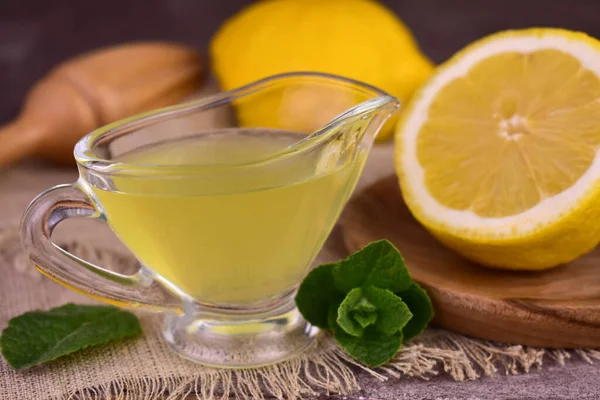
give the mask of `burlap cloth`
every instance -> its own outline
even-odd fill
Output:
[[[564,364],[566,358],[574,358],[573,353],[588,363],[600,358],[600,353],[592,350],[571,353],[560,350],[546,351],[542,349],[501,345],[468,338],[442,330],[431,328],[423,335],[403,348],[394,361],[385,367],[372,371],[353,364],[327,335],[322,335],[317,346],[296,359],[275,366],[245,371],[217,370],[196,365],[173,354],[160,340],[160,317],[140,313],[144,331],[143,338],[93,348],[26,371],[14,372],[0,357],[0,400],[22,399],[108,398],[148,399],[213,398],[283,398],[312,397],[321,394],[346,394],[357,391],[365,376],[369,377],[367,381],[386,381],[384,389],[401,377],[410,376],[427,379],[442,374],[455,381],[472,380],[497,373],[520,374],[541,366],[542,362]],[[76,177],[74,169],[61,170],[39,165],[25,165],[0,172],[0,330],[6,326],[9,318],[30,310],[45,309],[69,302],[83,303],[92,301],[45,278],[26,262],[20,249],[16,227],[25,206],[38,192],[52,185],[73,181]],[[84,258],[114,269],[133,268],[135,264],[127,252],[106,227],[92,221],[67,221],[58,231],[56,241]],[[391,171],[391,150],[388,146],[380,146],[374,150],[358,188]],[[320,256],[322,261],[341,258],[339,243],[335,233]],[[380,389],[368,395],[379,398],[418,398],[405,393]],[[544,395],[507,397],[491,394],[489,398],[571,398],[567,397],[553,397],[557,392]],[[482,397],[467,395],[456,397],[449,394],[442,399],[478,399]],[[579,395],[573,398],[595,398],[596,392],[587,397]]]

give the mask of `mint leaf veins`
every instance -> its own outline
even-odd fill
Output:
[[[88,347],[126,338],[140,335],[142,331],[139,322],[135,316],[129,312],[110,306],[101,306],[67,304],[47,311],[36,311],[28,312],[11,319],[0,337],[0,346],[3,354],[9,365],[16,369],[24,369],[43,363]]]
[[[396,354],[403,342],[412,338],[421,333],[433,318],[433,307],[427,294],[411,277],[398,250],[388,240],[381,240],[370,244],[356,253],[336,263],[324,264],[312,270],[303,281],[296,296],[296,305],[306,320],[314,325],[331,330],[338,344],[352,357],[368,366],[374,367],[384,364]]]

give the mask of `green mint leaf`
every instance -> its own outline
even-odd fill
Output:
[[[363,334],[364,328],[361,324],[354,320],[352,313],[352,311],[356,305],[360,302],[363,297],[362,288],[353,288],[346,296],[340,305],[338,309],[336,322],[345,332],[353,336],[359,336]]]
[[[375,312],[378,308],[367,299],[363,296],[360,300],[352,309],[355,312],[363,314],[369,314]]]
[[[363,295],[359,301],[352,309],[352,317],[358,324],[364,328],[368,326],[374,324],[378,317],[377,307],[373,304]]]
[[[295,299],[297,307],[305,319],[313,325],[327,329],[329,328],[328,319],[329,306],[334,303],[337,308],[345,294],[338,292],[333,283],[333,276],[332,272],[334,264],[324,264],[313,269],[305,278],[301,284]]]
[[[430,299],[427,294],[416,282],[412,282],[412,283],[408,290],[398,293],[399,296],[412,312],[413,316],[403,329],[404,340],[406,341],[411,339],[423,332],[426,327],[431,321],[433,319],[434,313],[433,306]]]
[[[339,262],[320,266],[311,271],[300,286],[296,299],[299,310],[307,321],[319,327],[331,329],[337,342],[352,357],[358,361],[372,367],[379,366],[390,360],[396,353],[404,341],[412,338],[422,332],[433,317],[433,308],[430,300],[425,291],[417,284],[413,282],[401,256],[397,249],[389,241],[383,240],[368,245],[363,249]]]
[[[341,261],[333,264],[333,271],[334,283],[337,289],[343,293],[347,293],[354,288],[359,287],[365,287],[370,285],[395,292],[403,291],[408,289],[410,285],[411,279],[402,257],[398,250],[388,240],[382,240],[371,243],[361,250]]]
[[[402,330],[413,316],[408,306],[404,303],[402,299],[387,289],[383,289],[372,286],[363,289],[366,298],[377,307],[378,318],[374,325],[379,331],[386,335],[391,335]]]
[[[329,306],[328,313],[328,326],[332,329],[337,326],[337,322],[336,322],[338,314],[338,308],[337,304],[332,304]]]
[[[365,328],[371,325],[377,321],[378,315],[376,312],[372,312],[368,314],[362,314],[357,312],[353,312],[352,315],[353,319],[358,323],[364,328]]]
[[[402,332],[400,331],[393,335],[382,335],[373,325],[364,330],[363,336],[358,337],[350,335],[339,327],[334,328],[334,337],[343,349],[352,357],[362,363],[370,367],[376,367],[386,363],[397,353],[401,346],[402,342]]]
[[[0,345],[2,353],[9,364],[16,369],[24,369],[43,363],[88,347],[139,335],[142,331],[138,320],[134,315],[126,311],[110,306],[98,306],[68,304],[46,311],[35,311],[26,313],[11,319],[0,337]]]

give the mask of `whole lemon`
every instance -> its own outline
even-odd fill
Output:
[[[255,3],[231,18],[218,30],[211,43],[211,54],[213,70],[223,89],[229,90],[275,74],[297,71],[312,71],[330,73],[362,81],[378,87],[399,98],[402,102],[406,101],[431,73],[433,68],[431,61],[420,52],[410,31],[393,13],[376,1],[363,0],[268,0]],[[241,124],[249,126],[272,126],[269,113],[256,110],[238,115]],[[379,136],[380,140],[389,137],[392,131],[388,126]]]

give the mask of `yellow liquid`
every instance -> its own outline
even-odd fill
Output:
[[[341,166],[322,168],[324,155],[320,151],[306,156],[292,156],[284,162],[252,169],[223,167],[223,164],[259,160],[297,141],[297,134],[237,134],[205,139],[187,140],[144,149],[123,157],[121,161],[134,164],[198,164],[197,174],[178,177],[147,176],[142,178],[124,175],[112,177],[112,191],[91,187],[112,229],[141,262],[160,276],[165,282],[201,302],[225,304],[245,304],[265,300],[294,288],[299,283],[325,241],[357,180],[365,160],[364,154],[360,153]]]

